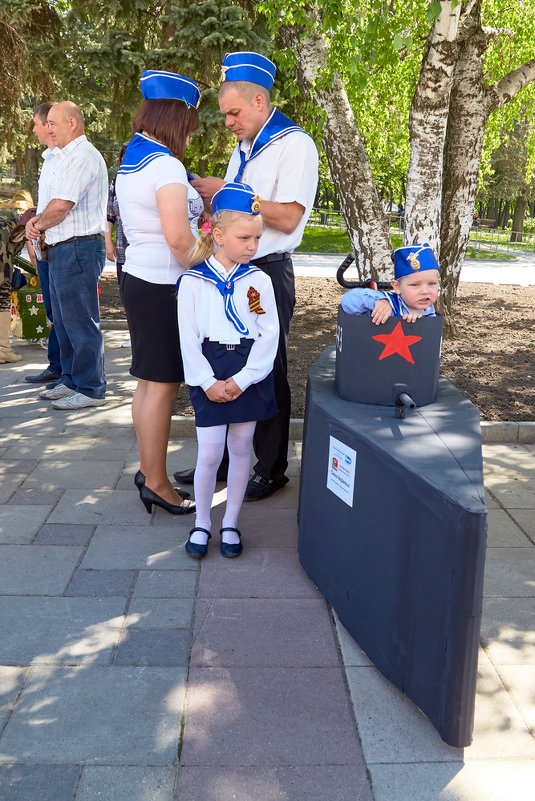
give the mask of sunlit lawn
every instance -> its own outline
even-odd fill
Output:
[[[352,251],[350,240],[345,230],[338,228],[316,227],[306,226],[301,244],[295,252],[310,253],[324,253],[347,254]],[[514,256],[500,252],[485,250],[477,250],[469,246],[466,254],[467,258],[491,260],[512,260]],[[402,236],[391,231],[390,236],[393,249],[402,246]]]

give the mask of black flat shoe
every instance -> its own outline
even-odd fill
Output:
[[[233,558],[238,556],[241,554],[243,547],[241,542],[234,544],[226,543],[221,539],[220,547],[220,551],[223,556],[229,558]],[[241,535],[240,531],[236,528],[232,527],[226,527],[219,529],[221,538],[224,531],[233,531],[237,533],[241,541]]]
[[[157,506],[174,515],[183,515],[191,513],[195,511],[195,502],[190,500],[184,500],[182,504],[176,505],[170,504],[144,484],[139,490],[140,498],[148,513],[151,514],[153,505]]]
[[[283,487],[288,483],[289,479],[285,476],[279,479],[269,480],[255,473],[247,484],[244,501],[255,501],[264,499]]]
[[[135,485],[138,489],[145,485],[145,475],[139,469],[134,477],[134,481]],[[183,499],[187,499],[191,497],[190,493],[180,488],[174,487],[174,489],[178,491],[180,495]]]
[[[201,527],[194,527],[189,533],[189,538],[185,545],[185,549],[189,556],[195,559],[201,559],[206,556],[208,549],[208,543],[204,544],[193,543],[190,539],[192,534],[196,531],[200,531],[208,535],[208,540],[211,539],[211,533],[207,530]]]
[[[174,479],[180,484],[193,484],[194,480],[194,475],[195,471],[194,468],[186,470],[174,472],[173,475]]]

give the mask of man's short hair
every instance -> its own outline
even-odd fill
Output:
[[[240,97],[249,102],[250,102],[255,94],[260,93],[264,96],[268,107],[271,105],[270,92],[264,87],[258,84],[246,81],[225,81],[219,86],[218,96],[222,97],[227,90],[234,89],[236,90]]]
[[[38,116],[40,120],[43,125],[47,123],[47,116],[50,109],[54,104],[53,102],[47,101],[36,106],[33,112],[33,117]]]

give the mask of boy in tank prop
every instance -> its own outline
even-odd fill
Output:
[[[438,296],[440,280],[439,267],[432,249],[425,243],[401,247],[395,250],[391,257],[394,263],[395,278],[391,282],[394,292],[386,292],[369,288],[353,288],[342,297],[341,306],[345,312],[354,315],[370,315],[373,323],[378,325],[384,323],[392,316],[399,316],[407,322],[414,322],[423,316],[436,316],[434,305]]]
[[[309,371],[304,429],[298,514],[300,563],[337,614],[339,620],[383,675],[412,700],[427,715],[445,742],[457,748],[469,745],[472,737],[482,603],[486,532],[486,514],[478,411],[446,378],[439,378],[442,318],[432,307],[438,295],[438,266],[429,245],[416,244],[394,251],[395,276],[392,293],[355,288],[344,295],[338,312],[336,349],[328,347]],[[414,407],[414,413],[405,419],[404,409]],[[387,406],[397,407],[393,417]]]

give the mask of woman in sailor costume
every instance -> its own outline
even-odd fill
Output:
[[[117,175],[116,192],[125,234],[129,243],[121,277],[121,293],[126,312],[132,345],[132,362],[130,373],[139,380],[131,407],[140,456],[140,468],[134,479],[142,501],[150,514],[153,504],[173,514],[185,514],[194,510],[194,503],[182,499],[168,479],[166,462],[172,406],[184,377],[179,341],[176,301],[176,282],[186,268],[189,253],[197,236],[197,220],[203,210],[203,204],[197,192],[190,185],[182,160],[191,134],[198,126],[199,89],[192,79],[169,72],[148,70],[142,73],[141,86],[144,100],[132,123],[133,137],[129,143]]]
[[[186,382],[190,387],[190,397],[195,411],[198,443],[198,456],[194,479],[197,516],[186,546],[189,555],[198,559],[206,556],[211,524],[210,513],[217,471],[227,439],[229,462],[226,509],[222,523],[220,549],[223,556],[234,557],[241,553],[242,545],[237,523],[248,479],[253,436],[257,420],[268,419],[277,413],[272,371],[279,338],[279,323],[271,280],[266,274],[249,263],[256,253],[262,230],[258,199],[250,187],[244,184],[228,183],[212,197],[212,222],[204,225],[191,259],[194,265],[179,280],[178,305],[179,326]]]

